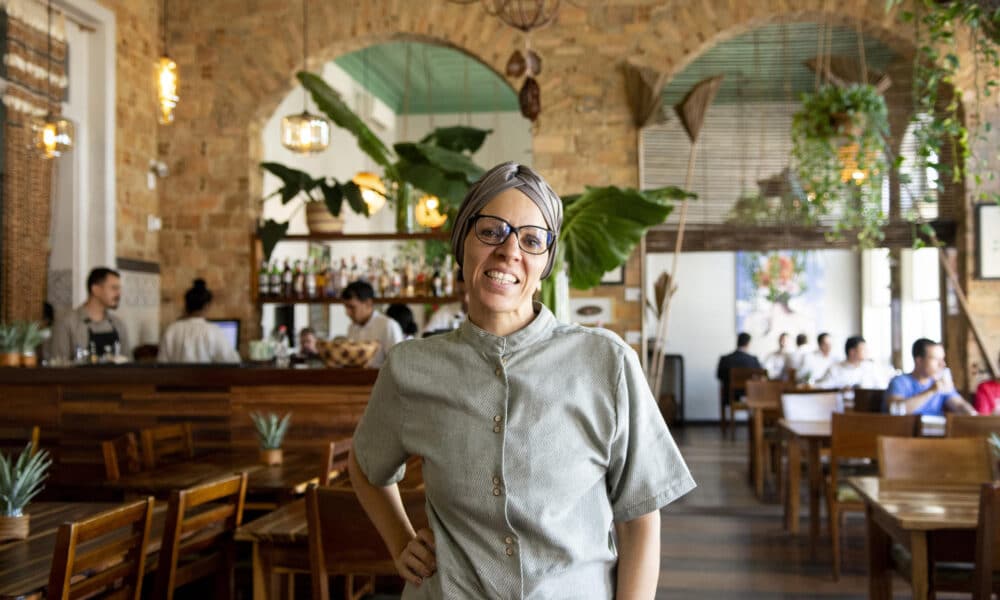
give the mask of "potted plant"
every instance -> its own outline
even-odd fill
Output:
[[[260,456],[263,463],[269,466],[282,464],[283,459],[281,445],[289,425],[291,413],[287,413],[280,420],[274,412],[263,415],[252,411],[250,416],[256,428],[261,447]]]
[[[52,463],[48,453],[44,449],[33,453],[30,441],[16,458],[0,452],[0,541],[27,538],[29,530],[29,515],[24,513],[24,508],[43,488],[42,484]]]
[[[20,366],[21,358],[21,350],[19,329],[17,325],[0,323],[0,367],[16,367]]]
[[[24,367],[37,367],[37,361],[36,350],[43,340],[42,329],[38,322],[31,321],[23,323],[20,328],[20,347],[21,357],[20,364]]]
[[[792,133],[793,143],[792,155],[799,179],[805,189],[808,206],[802,211],[803,223],[813,224],[818,217],[830,214],[836,205],[840,216],[834,227],[834,236],[840,236],[846,231],[855,232],[860,246],[872,246],[883,238],[882,228],[886,220],[881,208],[882,179],[889,169],[885,156],[888,131],[888,112],[884,98],[874,86],[857,84],[842,86],[828,83],[815,92],[803,94],[801,108],[793,117]]]

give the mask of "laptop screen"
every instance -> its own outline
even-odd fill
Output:
[[[234,349],[238,349],[240,326],[240,321],[236,319],[209,319],[208,321],[221,328],[230,344]]]

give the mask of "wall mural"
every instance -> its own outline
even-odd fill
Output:
[[[793,337],[801,332],[807,334],[811,342],[823,328],[823,265],[817,252],[799,251],[736,252],[736,331],[745,331],[753,337],[753,349],[770,352],[777,347],[777,339],[781,332],[788,332]]]

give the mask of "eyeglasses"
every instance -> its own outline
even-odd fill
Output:
[[[503,219],[498,217],[487,215],[478,215],[473,218],[473,226],[477,239],[487,245],[498,246],[506,242],[511,233],[515,233],[520,249],[527,253],[537,255],[547,253],[555,239],[555,234],[546,228],[529,225],[515,227]]]

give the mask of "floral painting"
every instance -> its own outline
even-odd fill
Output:
[[[754,339],[753,348],[759,352],[770,351],[777,347],[777,336],[787,331],[792,337],[800,333],[806,333],[812,339],[822,328],[822,315],[821,306],[823,279],[822,264],[815,252],[797,251],[774,251],[765,253],[757,252],[737,252],[736,285],[737,330],[749,333]]]

